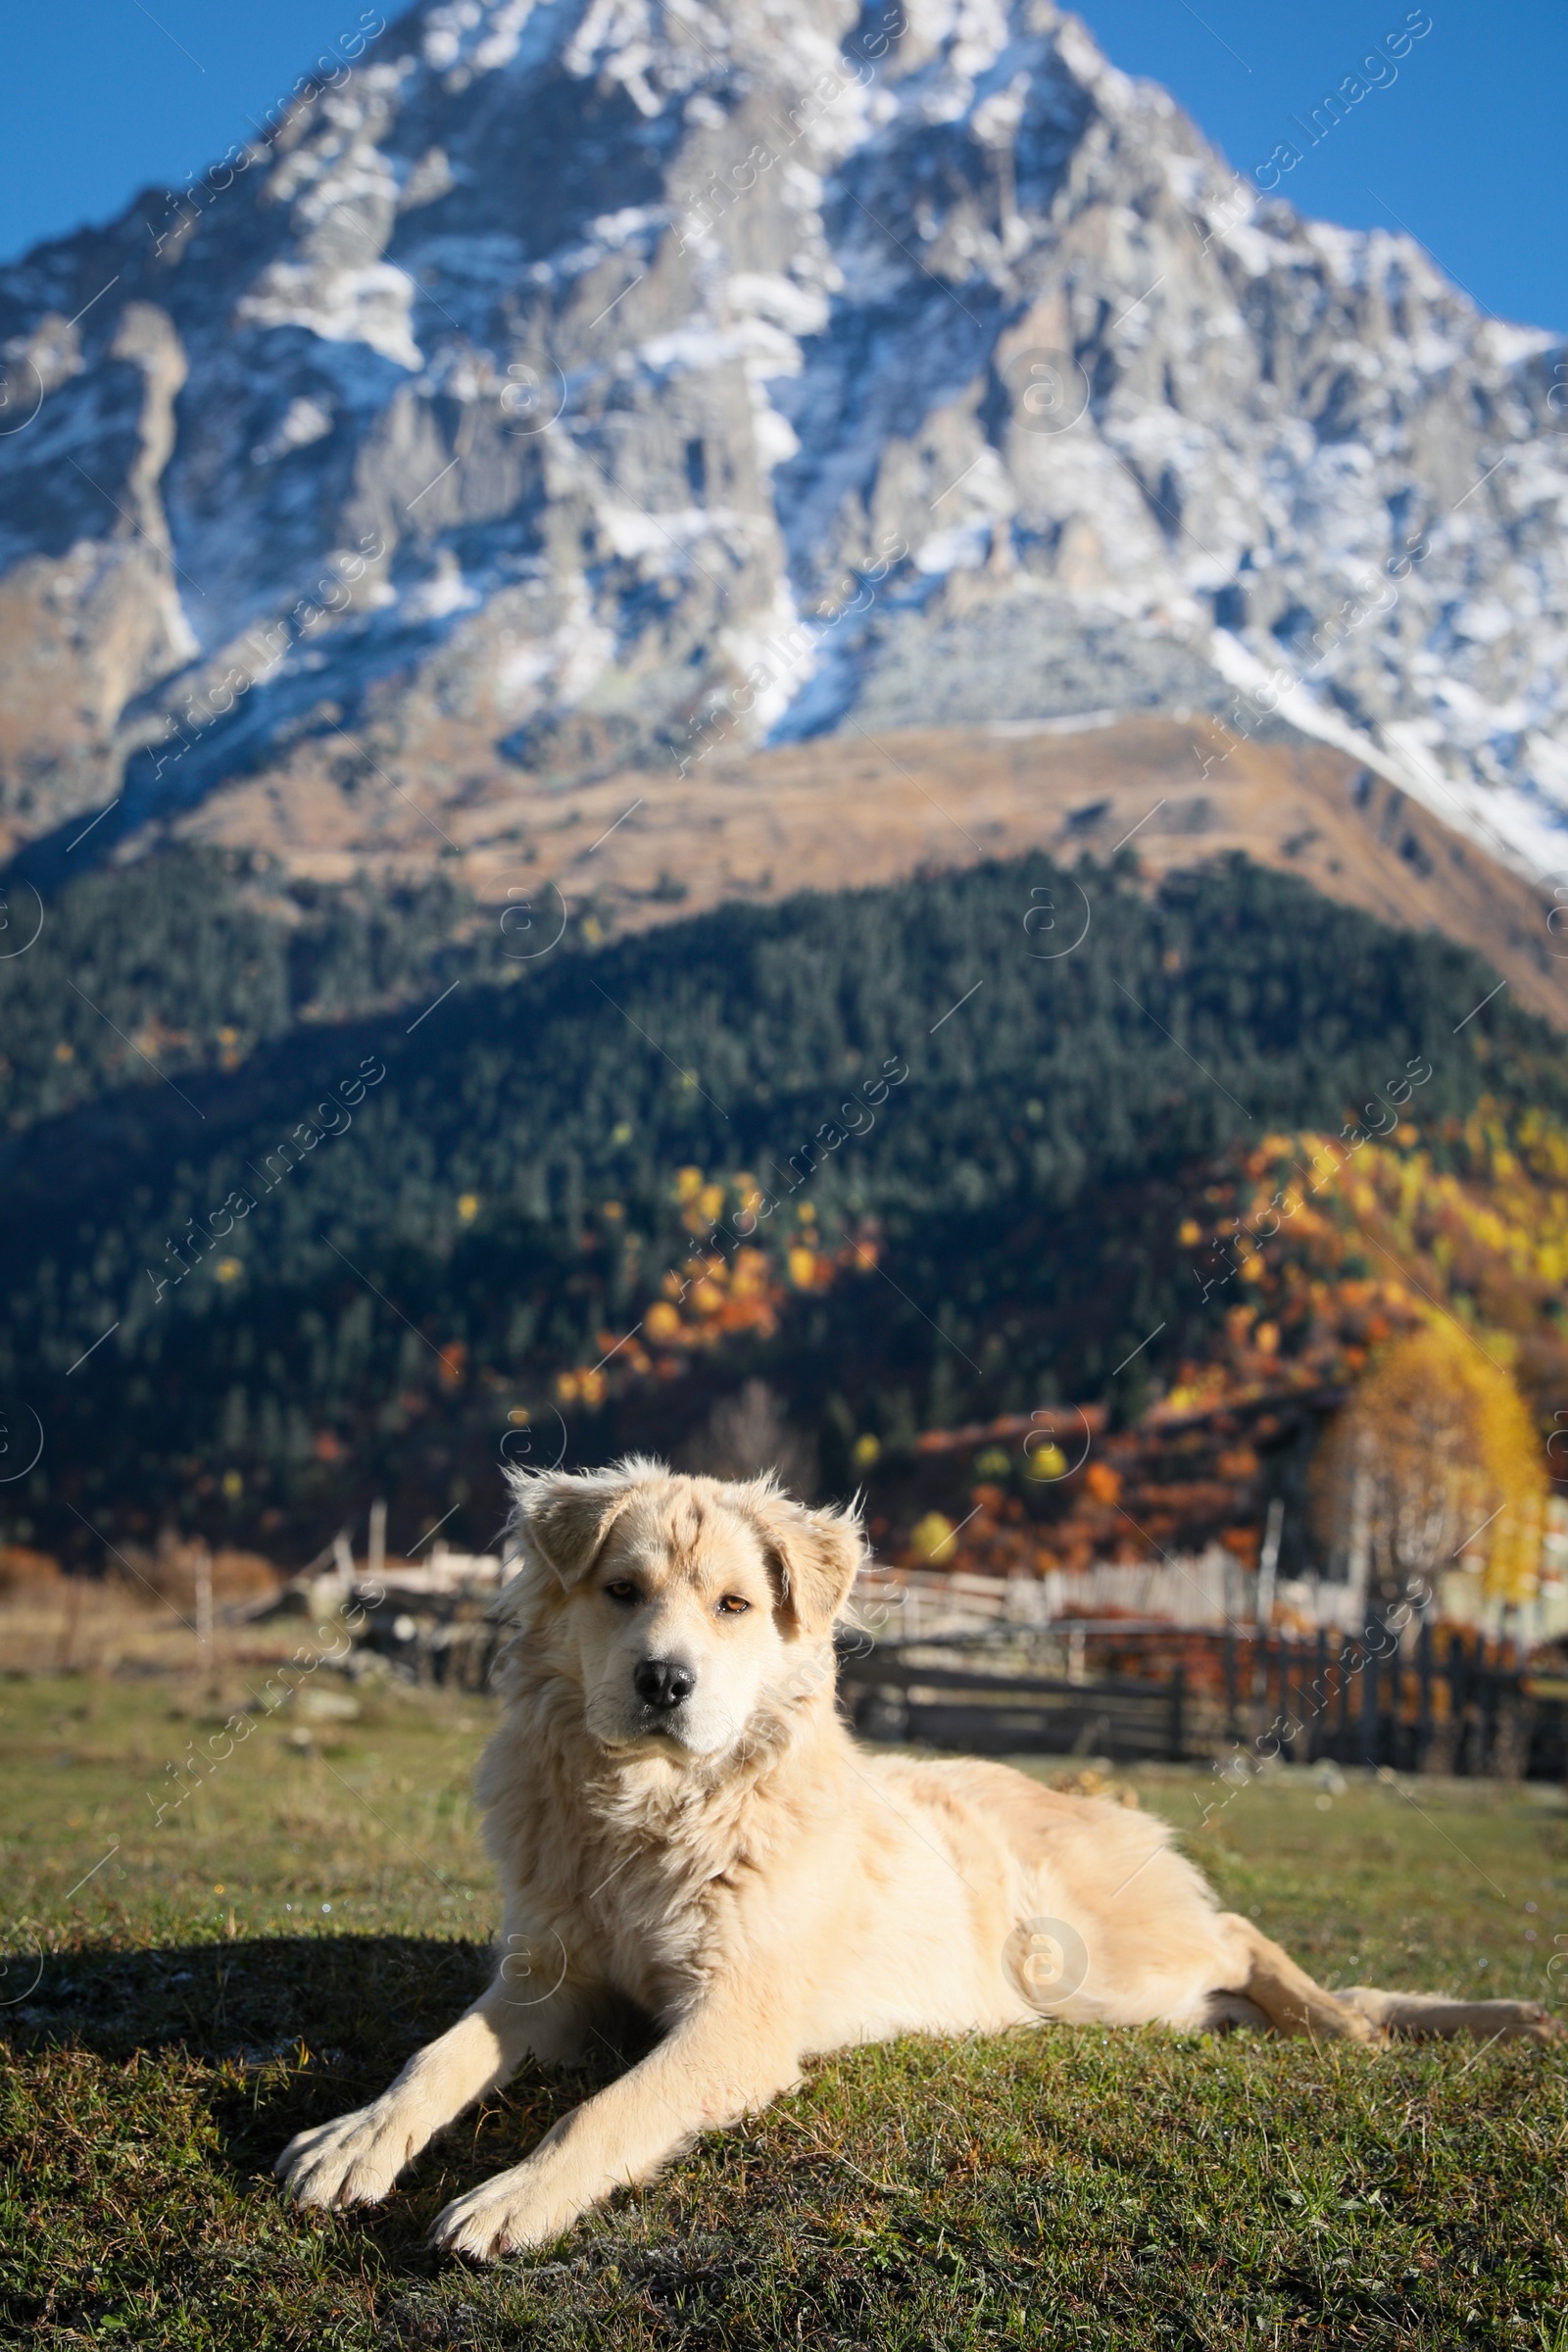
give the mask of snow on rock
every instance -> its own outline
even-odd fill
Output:
[[[391,265],[375,264],[360,269],[334,267],[326,263],[272,263],[235,307],[235,323],[270,327],[299,325],[328,341],[363,343],[411,372],[423,367],[423,355],[412,337],[411,320],[416,289],[407,273]]]
[[[187,797],[283,742],[313,702],[465,712],[510,744],[578,709],[681,764],[703,727],[736,741],[863,724],[1082,724],[1084,712],[1182,706],[1247,729],[1268,717],[1341,744],[1524,865],[1568,867],[1568,349],[1543,331],[1486,318],[1406,235],[1315,224],[1232,171],[1161,89],[1111,69],[1077,19],[1041,0],[434,0],[413,10],[185,202],[54,243],[0,272],[0,340],[13,431],[0,434],[0,597],[10,620],[12,720],[0,729],[0,852],[126,792],[144,813],[167,788],[137,760],[229,647],[260,643],[241,734],[212,724],[176,777]]]

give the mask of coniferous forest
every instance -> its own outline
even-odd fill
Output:
[[[896,1459],[922,1430],[1071,1399],[1133,1417],[1235,1302],[1182,1239],[1194,1187],[1218,1156],[1304,1127],[1337,1135],[1387,1089],[1415,1105],[1435,1164],[1471,1115],[1568,1118],[1568,1073],[1552,1033],[1500,998],[1475,1013],[1496,979],[1470,952],[1396,931],[1241,859],[1151,888],[1129,858],[1064,871],[1040,857],[887,889],[736,907],[607,945],[590,915],[547,953],[516,960],[503,928],[439,882],[377,905],[365,893],[284,894],[262,868],[186,855],[81,880],[51,903],[35,948],[0,966],[6,1113],[1,1379],[13,1471],[0,1492],[1,1534],[88,1560],[109,1541],[172,1525],[295,1556],[386,1494],[396,1544],[449,1513],[448,1539],[483,1544],[500,1517],[500,1461],[593,1460],[632,1444],[678,1448],[736,1382],[761,1373],[815,1450],[824,1490],[848,1490],[866,1444]]]

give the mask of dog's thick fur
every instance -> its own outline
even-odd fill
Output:
[[[832,1633],[862,1555],[857,1522],[789,1500],[769,1478],[729,1485],[634,1458],[602,1473],[518,1476],[516,1521],[523,1564],[499,1604],[516,1627],[501,1673],[506,1714],[483,1758],[478,1788],[506,1901],[498,1974],[474,2006],[367,2108],[296,2136],[278,2161],[299,2200],[324,2206],[379,2199],[431,2137],[531,2057],[563,2062],[591,2049],[603,2018],[630,2000],[664,2029],[651,2054],[558,2124],[523,2162],[450,2204],[434,2227],[438,2244],[477,2259],[550,2241],[616,2186],[644,2181],[696,2135],[768,2103],[814,2053],[906,2034],[964,2034],[1042,2022],[1200,2027],[1237,2023],[1374,2044],[1391,2031],[1550,2036],[1552,2021],[1531,2004],[1321,1989],[1248,1919],[1225,1913],[1154,1819],[1102,1800],[1054,1793],[1004,1765],[870,1754],[855,1745],[835,1709]]]

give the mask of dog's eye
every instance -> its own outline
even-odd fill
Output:
[[[717,1613],[735,1616],[747,1612],[752,1604],[743,1597],[735,1594],[725,1594],[717,1604]]]
[[[629,1579],[619,1579],[604,1587],[605,1595],[618,1604],[625,1605],[635,1603],[641,1596],[636,1583]]]

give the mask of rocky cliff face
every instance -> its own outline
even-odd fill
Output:
[[[1568,348],[1479,315],[1408,238],[1315,225],[1237,179],[1163,91],[1108,68],[1079,22],[1040,0],[730,1],[450,0],[347,37],[267,132],[179,196],[151,192],[113,225],[47,246],[0,274],[0,848],[47,840],[79,859],[158,817],[302,758],[439,803],[518,766],[566,785],[629,760],[687,773],[720,744],[1123,710],[1205,710],[1245,735],[1286,724],[1338,743],[1524,864],[1568,869]]]

